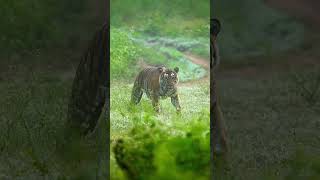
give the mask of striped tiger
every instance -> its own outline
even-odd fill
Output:
[[[106,23],[100,30],[96,32],[94,37],[90,43],[88,48],[85,52],[78,66],[73,82],[72,88],[71,95],[68,107],[67,120],[67,125],[72,127],[75,129],[80,131],[80,133],[85,135],[94,130],[96,126],[101,113],[106,101],[109,96],[109,72],[108,70],[109,66],[108,62],[109,56],[108,54],[109,50],[109,28]]]
[[[147,97],[152,100],[152,104],[156,112],[160,112],[159,101],[160,98],[165,99],[163,98],[171,97],[171,102],[176,109],[179,114],[181,110],[177,88],[177,85],[179,80],[178,76],[179,68],[175,66],[174,70],[169,69],[163,66],[157,67],[148,67],[142,70],[137,76],[135,80],[134,85],[132,90],[131,101],[134,104],[138,104],[142,97],[143,93],[146,93]]]
[[[212,114],[212,118],[210,122],[211,142],[211,146],[212,154],[225,154],[228,150],[225,124],[223,116],[218,99],[217,89],[216,84],[215,70],[216,70],[220,62],[219,50],[218,48],[216,38],[217,40],[217,35],[219,34],[221,26],[220,21],[216,19],[211,19],[210,22],[211,29],[210,30],[210,41],[211,51],[210,66],[211,70],[210,75],[211,86],[210,91],[211,96],[210,97],[210,111]]]

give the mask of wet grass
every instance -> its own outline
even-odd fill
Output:
[[[179,90],[180,94],[182,110],[181,115],[177,115],[169,99],[161,100],[161,112],[159,115],[155,114],[151,105],[151,101],[144,97],[139,105],[133,106],[129,105],[132,85],[122,82],[112,81],[111,96],[111,146],[112,150],[116,146],[116,142],[121,139],[125,142],[126,153],[123,158],[126,163],[131,164],[132,168],[136,169],[138,176],[142,178],[146,178],[150,176],[160,178],[185,178],[189,179],[193,177],[204,178],[208,177],[209,171],[205,172],[197,170],[197,166],[209,169],[210,162],[209,131],[209,88],[208,83],[196,84],[193,86],[181,86]],[[120,170],[115,160],[115,155],[112,151],[111,158],[111,179],[124,179],[127,172]],[[189,178],[184,175],[183,165],[179,164],[178,158],[187,158],[185,163],[193,163],[193,165],[186,167],[189,172]],[[153,158],[143,160],[143,157],[138,155],[140,151],[146,151],[145,153],[151,153]],[[202,158],[196,157],[188,159],[189,155],[194,156],[198,147],[204,155]],[[156,170],[152,171],[150,167],[143,170],[143,167],[150,163],[154,165]],[[137,162],[130,161],[130,158],[142,158]],[[153,148],[148,150],[146,149],[151,143]],[[205,144],[197,145],[197,140]],[[178,156],[178,152],[185,153]],[[170,169],[167,168],[169,162],[170,164]],[[196,143],[193,145],[187,145],[190,143]],[[195,148],[193,153],[191,147]],[[191,134],[194,139],[190,138]],[[190,150],[190,154],[186,152]]]

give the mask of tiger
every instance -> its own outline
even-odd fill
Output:
[[[211,49],[210,64],[210,81],[211,86],[210,91],[211,96],[210,97],[210,111],[212,114],[210,123],[211,141],[211,148],[213,156],[215,155],[226,154],[228,151],[226,131],[224,119],[218,99],[218,95],[217,92],[215,72],[220,62],[220,58],[219,51],[217,43],[217,35],[219,34],[221,26],[220,21],[216,19],[210,19],[210,45]]]
[[[104,24],[95,34],[84,54],[81,59],[76,71],[72,86],[71,95],[68,106],[67,119],[68,132],[72,126],[72,130],[78,131],[77,133],[81,135],[86,135],[93,131],[95,128],[104,106],[110,93],[109,86],[110,88],[109,79],[109,53],[110,29],[108,24]]]
[[[107,133],[98,129],[98,121],[103,113],[109,114],[109,98],[110,92],[109,73],[110,65],[109,67],[110,58],[109,54],[110,50],[110,30],[109,23],[106,23],[95,32],[94,33],[94,37],[89,41],[88,46],[85,50],[82,56],[80,56],[80,62],[77,68],[73,82],[67,112],[67,117],[65,124],[64,132],[62,142],[57,144],[58,152],[62,152],[63,158],[65,153],[80,154],[77,152],[84,152],[77,147],[81,147],[81,139],[97,130],[96,134],[102,138],[103,138],[103,142],[99,140],[95,143],[102,143],[96,146],[100,147],[99,159],[98,163],[100,172],[102,163],[109,169],[110,165],[108,157],[110,153],[110,118],[108,114],[106,117],[105,125]],[[81,162],[82,157],[74,154],[70,160],[79,164]],[[109,177],[109,171],[106,172],[106,177]],[[103,163],[105,157],[107,159],[105,163]],[[103,147],[104,143],[107,147]],[[80,168],[76,168],[77,172]],[[105,151],[101,149],[102,147]]]
[[[134,83],[132,90],[131,99],[131,103],[135,104],[135,105],[139,103],[144,92],[150,100],[151,99],[154,110],[158,113],[160,112],[159,101],[160,98],[163,99],[170,97],[172,105],[175,107],[177,113],[181,113],[181,109],[177,85],[179,80],[178,73],[180,68],[176,67],[172,70],[163,66],[157,66],[153,67],[148,67],[143,69],[137,76]]]

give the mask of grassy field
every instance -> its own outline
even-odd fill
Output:
[[[167,173],[172,175],[171,179],[186,177],[182,175],[184,172],[175,161],[176,154],[171,154],[164,157],[164,150],[157,149],[166,144],[167,151],[175,151],[175,149],[182,151],[179,147],[174,147],[175,144],[168,144],[169,142],[181,140],[181,148],[183,148],[184,140],[188,138],[187,134],[193,134],[193,137],[198,138],[201,143],[205,143],[200,151],[205,153],[205,158],[194,157],[190,159],[186,159],[186,163],[200,164],[196,161],[205,161],[204,167],[208,170],[209,164],[209,97],[209,89],[208,82],[201,84],[195,84],[192,86],[185,86],[182,84],[179,88],[182,110],[181,115],[177,115],[169,99],[161,100],[161,113],[158,115],[154,112],[150,100],[143,96],[142,103],[135,107],[129,106],[132,84],[114,81],[112,81],[111,96],[111,135],[111,146],[113,149],[117,140],[122,139],[125,141],[131,138],[133,131],[138,131],[135,135],[140,136],[144,133],[148,134],[145,138],[137,139],[133,146],[140,146],[138,145],[153,138],[155,144],[154,155],[154,159],[146,159],[144,163],[150,163],[155,164],[157,171],[150,174],[153,178],[163,176]],[[123,174],[118,167],[115,161],[115,156],[112,152],[111,159],[111,179],[124,179],[118,174]],[[197,177],[208,177],[208,173],[195,170],[195,166],[187,168],[191,171],[189,179]],[[150,126],[161,131],[159,132],[155,131],[151,134],[147,133]],[[163,168],[166,168],[167,163],[171,163],[172,170],[168,169],[163,173]],[[139,166],[139,162],[133,163],[132,166]],[[163,160],[157,163],[156,158],[160,158]],[[136,153],[139,149],[134,149]],[[189,158],[186,154],[185,158]],[[130,151],[130,146],[127,151]],[[191,153],[193,153],[190,148]],[[177,170],[172,169],[177,168]]]

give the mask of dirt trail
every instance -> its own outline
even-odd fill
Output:
[[[185,57],[191,61],[193,63],[199,65],[206,70],[206,75],[203,77],[199,79],[192,80],[185,82],[179,82],[180,86],[191,86],[195,84],[196,83],[208,83],[210,79],[209,80],[210,70],[210,64],[209,60],[207,60],[203,58],[193,54],[189,52],[185,52],[187,53],[184,53]]]
[[[195,55],[188,52],[183,54],[185,55],[185,57],[189,59],[192,63],[199,65],[208,71],[210,70],[210,65],[209,60],[206,60],[200,57]]]

